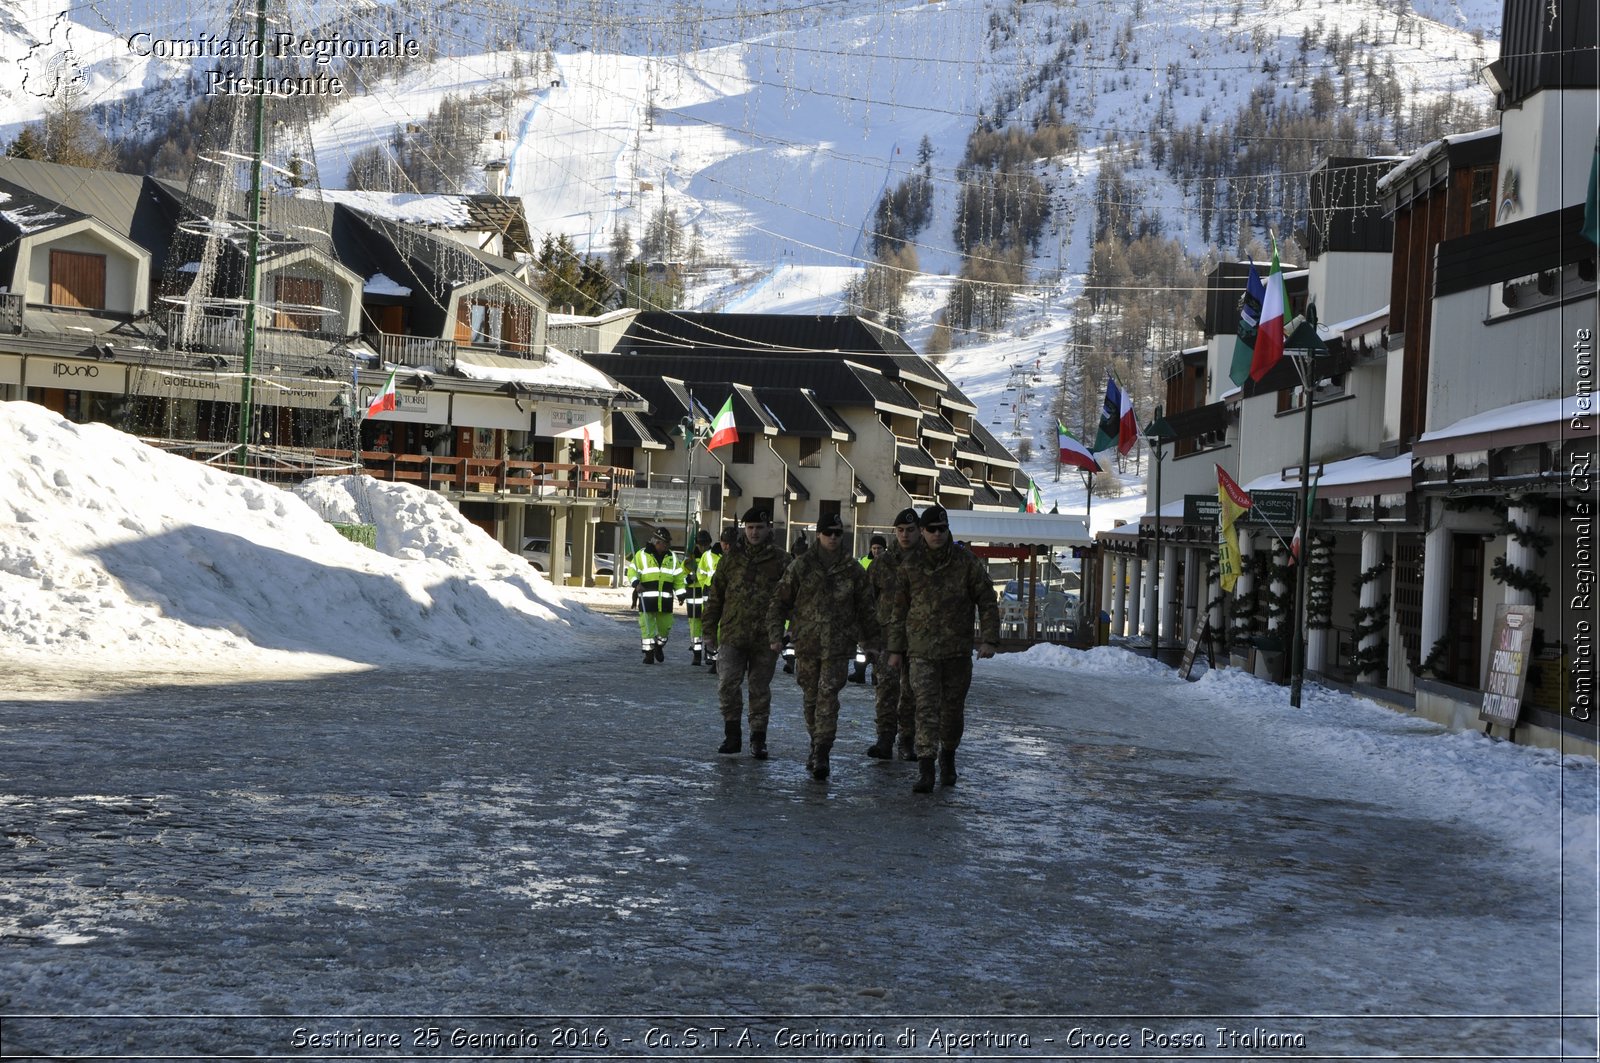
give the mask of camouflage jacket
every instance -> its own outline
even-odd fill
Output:
[[[765,649],[769,642],[765,628],[767,612],[771,599],[788,563],[787,555],[770,540],[756,547],[746,546],[724,554],[713,577],[703,616],[705,631],[719,642],[749,649]]]
[[[876,617],[879,627],[879,644],[887,636],[895,587],[907,557],[923,550],[919,535],[909,550],[902,549],[897,540],[891,542],[883,554],[868,570],[869,582],[873,585],[876,601]]]
[[[769,642],[780,642],[786,620],[790,622],[790,634],[796,655],[827,658],[852,655],[863,638],[875,640],[878,628],[868,574],[850,554],[841,548],[830,557],[820,546],[813,546],[789,566],[775,592],[766,618]]]
[[[982,642],[997,643],[999,636],[999,614],[994,590],[985,564],[965,548],[950,542],[938,550],[923,548],[904,558],[891,602],[887,651],[922,658],[948,658],[970,654],[974,648],[973,615],[976,609]]]

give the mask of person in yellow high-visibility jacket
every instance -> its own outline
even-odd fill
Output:
[[[709,532],[703,529],[696,534],[694,548],[685,559],[683,567],[683,579],[685,610],[688,618],[692,657],[691,664],[698,667],[702,664],[704,649],[702,614],[718,555],[713,553],[713,543]]]
[[[645,547],[641,548],[628,562],[627,573],[638,600],[639,618],[644,665],[664,661],[665,650],[674,622],[673,601],[684,593],[684,576],[681,564],[671,551],[671,534],[665,527],[658,527]]]

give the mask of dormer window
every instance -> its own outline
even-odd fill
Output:
[[[106,305],[106,255],[51,249],[49,259],[49,301],[50,305],[90,309],[104,309]]]

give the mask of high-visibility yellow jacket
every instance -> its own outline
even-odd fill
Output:
[[[627,575],[639,594],[639,608],[641,612],[671,613],[674,596],[685,587],[682,563],[669,551],[658,557],[648,546],[639,550],[628,562]]]

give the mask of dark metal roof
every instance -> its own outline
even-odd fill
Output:
[[[614,444],[629,446],[641,446],[651,449],[663,449],[669,445],[669,441],[663,439],[660,433],[646,423],[642,415],[634,411],[615,411],[612,418],[612,439]]]
[[[792,470],[786,469],[787,490],[799,500],[809,500],[811,496],[809,491],[797,477]]]
[[[702,313],[649,311],[634,318],[617,349],[718,349],[741,352],[744,356],[811,352],[841,354],[914,354],[896,333],[853,316]]]
[[[1400,160],[1389,158],[1378,159],[1330,157],[1311,172],[1309,185],[1308,257],[1314,260],[1329,252],[1390,252],[1393,248],[1393,223],[1385,217],[1377,189],[1378,180]]]
[[[946,437],[950,440],[955,440],[957,435],[953,426],[943,417],[937,414],[924,412],[921,419],[920,429],[922,433],[942,437]]]
[[[1502,110],[1513,108],[1541,89],[1594,89],[1600,86],[1600,67],[1596,63],[1595,47],[1600,38],[1600,7],[1591,0],[1505,0],[1502,13],[1502,39],[1499,53],[1505,72],[1506,90],[1498,103]]]
[[[584,361],[612,377],[636,378],[643,375],[670,375],[694,385],[713,384],[725,390],[731,380],[760,388],[808,388],[822,403],[843,407],[873,405],[873,395],[843,361],[835,356],[751,357],[723,351],[704,351],[688,354],[657,352],[584,354]]]
[[[832,438],[836,431],[818,406],[814,403],[803,389],[783,388],[757,388],[755,392],[756,397],[776,421],[780,432],[785,435],[807,438]]]
[[[1020,468],[1020,463],[990,431],[978,422],[974,422],[972,432],[973,441],[981,447],[981,452],[986,460],[993,464],[997,464],[1014,468]]]
[[[973,489],[972,505],[999,505],[999,495],[984,481],[971,481]]]
[[[849,369],[872,397],[874,406],[910,416],[920,416],[921,412],[918,402],[904,386],[864,367],[850,364]]]
[[[939,473],[938,487],[941,492],[969,495],[975,495],[974,485],[962,473],[955,469],[947,467],[941,467]]]
[[[1501,135],[1497,131],[1491,134],[1448,137],[1430,144],[1400,164],[1384,178],[1381,193],[1385,214],[1390,214],[1436,192],[1443,193],[1447,190],[1450,176],[1455,171],[1485,165],[1496,166],[1500,157]]]
[[[899,441],[896,448],[896,460],[898,465],[904,469],[915,470],[920,474],[933,475],[939,470],[939,466],[922,447]]]

